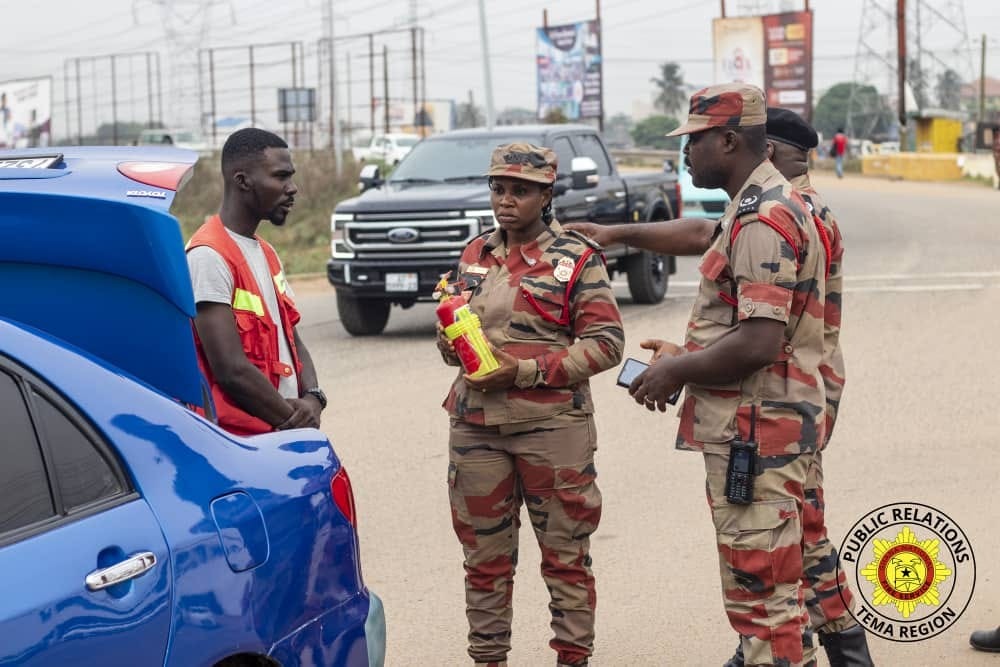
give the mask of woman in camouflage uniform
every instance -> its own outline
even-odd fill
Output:
[[[517,557],[520,505],[524,502],[542,554],[542,574],[551,595],[552,641],[560,665],[586,665],[593,648],[595,593],[588,540],[598,524],[602,508],[594,464],[596,441],[589,377],[619,364],[625,339],[620,316],[600,249],[580,234],[564,231],[551,215],[552,187],[558,162],[553,151],[528,144],[512,144],[495,149],[488,174],[496,229],[472,240],[460,260],[458,284],[479,318],[501,368],[480,379],[458,374],[443,405],[451,416],[448,481],[454,528],[465,551],[467,615],[470,627],[468,652],[477,665],[504,667],[510,646],[513,580]],[[439,331],[438,345],[447,364],[459,366],[453,347]]]

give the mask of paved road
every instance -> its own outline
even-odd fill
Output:
[[[1000,434],[998,403],[1000,304],[1000,193],[972,185],[932,185],[820,176],[815,181],[841,219],[847,245],[844,332],[849,381],[837,433],[826,458],[828,522],[835,541],[863,514],[888,502],[919,501],[940,508],[965,529],[979,559],[974,599],[960,620],[941,636],[914,645],[871,639],[879,665],[1000,665],[1000,656],[980,655],[967,647],[968,632],[1000,623],[1000,529],[995,508]],[[306,338],[332,402],[324,424],[355,483],[366,582],[385,599],[389,629],[389,666],[466,665],[461,550],[451,528],[445,483],[447,423],[440,405],[454,372],[441,364],[433,342],[433,311],[429,305],[394,312],[386,333],[378,338],[351,339],[337,323],[332,290],[320,281],[297,284]],[[633,404],[609,372],[592,380],[598,410],[600,483],[605,498],[604,515],[592,546],[599,594],[596,666],[720,665],[730,654],[736,640],[722,613],[712,529],[704,499],[702,463],[699,455],[674,450],[675,416],[649,413]],[[530,530],[524,530],[515,599],[513,666],[550,665],[547,599]],[[637,342],[649,336],[680,340],[695,288],[695,260],[684,259],[666,300],[656,307],[631,305],[624,284],[617,289],[625,319],[629,354],[641,357]]]

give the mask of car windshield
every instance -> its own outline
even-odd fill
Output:
[[[524,141],[539,142],[538,137],[492,135],[488,136],[426,140],[416,145],[393,172],[389,180],[390,183],[414,179],[440,181],[483,177],[488,169],[492,152],[497,146],[516,141]]]

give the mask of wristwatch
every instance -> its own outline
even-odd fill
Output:
[[[317,399],[321,406],[321,409],[325,409],[328,403],[327,398],[324,392],[321,388],[317,387],[312,388],[308,389],[303,393],[314,396]]]

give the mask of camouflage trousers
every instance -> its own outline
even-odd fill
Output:
[[[822,452],[782,457],[761,457],[761,473],[755,477],[754,500],[750,505],[729,504],[725,497],[725,482],[730,446],[707,444],[704,451],[707,482],[706,488],[717,536],[724,605],[732,627],[740,634],[746,666],[771,665],[789,666],[814,664],[816,650],[812,632],[840,632],[856,624],[849,611],[855,604],[842,571],[838,574],[838,553],[827,536],[824,516]]]
[[[513,579],[517,561],[521,503],[525,504],[541,553],[541,572],[550,593],[551,627],[555,637],[549,642],[562,665],[585,665],[593,649],[596,595],[589,551],[589,536],[596,530],[601,514],[601,496],[595,480],[594,453],[597,445],[593,417],[562,420],[561,427],[503,435],[498,427],[484,427],[453,421],[450,433],[449,492],[454,529],[464,549],[465,582],[470,656],[478,663],[503,665],[511,645]]]

